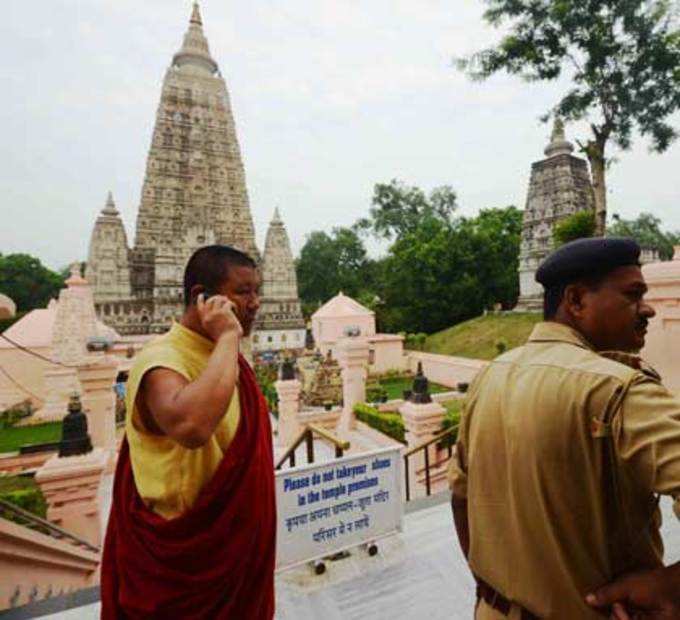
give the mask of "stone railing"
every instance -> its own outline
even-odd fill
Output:
[[[45,462],[57,453],[54,450],[47,452],[42,452],[23,454],[17,452],[0,455],[0,474],[11,475],[26,473],[33,473],[45,464]]]
[[[450,391],[442,392],[431,394],[431,397],[434,402],[441,403],[447,402],[449,401],[463,399],[465,394],[456,390],[452,390]],[[376,408],[381,412],[386,412],[397,411],[404,404],[405,400],[403,399],[392,399],[382,403],[375,404]]]
[[[300,425],[303,426],[313,424],[330,431],[334,431],[337,426],[342,410],[338,407],[327,410],[321,407],[316,407],[312,408],[304,408],[299,411],[297,417]]]
[[[0,518],[0,600],[0,610],[16,607],[62,594],[96,585],[99,579],[100,554],[84,546],[77,546],[71,542],[30,529],[6,519]]]

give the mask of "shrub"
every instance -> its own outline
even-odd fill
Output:
[[[381,385],[377,384],[366,388],[366,400],[373,403],[382,402],[386,402],[388,398],[388,393],[386,389]]]
[[[375,408],[365,404],[360,403],[354,406],[354,412],[358,420],[362,421],[371,427],[400,442],[405,444],[405,427],[402,417],[396,413],[384,413],[380,412]]]
[[[275,384],[278,377],[278,367],[274,364],[257,364],[255,367],[256,378],[264,396],[270,411],[275,417],[278,417],[278,395],[276,391]]]
[[[590,210],[586,210],[572,214],[555,225],[553,231],[553,236],[555,248],[580,238],[586,238],[593,237],[596,229],[595,216],[594,211]]]
[[[15,406],[0,413],[0,429],[12,427],[21,419],[30,416],[32,412],[32,407],[30,401],[25,401],[25,402]]]
[[[443,404],[447,410],[442,425],[442,431],[459,426],[462,412],[462,405],[461,401],[455,400]],[[447,436],[440,444],[440,447],[444,448],[454,444],[457,440],[457,431]]]
[[[412,350],[423,350],[427,338],[427,334],[423,333],[408,333],[405,337],[405,348]]]
[[[46,518],[47,507],[45,499],[39,488],[33,489],[24,489],[6,492],[0,495],[0,499],[11,503],[28,512],[35,514],[40,517]]]
[[[32,477],[16,476],[4,476],[0,478],[0,499],[9,502],[22,509],[34,514],[45,519],[47,510],[47,505],[44,497],[40,489]],[[13,520],[21,524],[23,522],[20,517]]]
[[[498,354],[499,355],[503,354],[508,348],[508,344],[506,340],[502,338],[499,338],[494,344],[495,347]]]

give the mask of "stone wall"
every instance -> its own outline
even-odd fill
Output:
[[[642,267],[649,289],[645,299],[656,310],[656,316],[650,321],[645,347],[642,352],[642,357],[647,361],[661,374],[664,385],[676,393],[680,393],[680,247],[676,247],[674,260],[649,264]]]
[[[161,333],[167,330],[170,324],[171,320],[162,321],[154,319],[154,306],[151,300],[141,300],[130,299],[122,301],[95,303],[96,311],[101,320],[114,329],[121,335]],[[182,305],[178,303],[175,315],[181,315]]]
[[[450,356],[420,352],[409,351],[408,354],[410,370],[415,373],[417,370],[418,362],[422,362],[424,375],[431,381],[455,389],[459,383],[469,383],[474,379],[478,372],[489,363],[485,361],[468,358]]]
[[[99,554],[76,546],[19,525],[8,520],[0,518],[0,546],[2,550],[0,557],[0,610],[16,607],[96,585],[99,580]]]

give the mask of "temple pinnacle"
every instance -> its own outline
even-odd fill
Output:
[[[564,123],[562,119],[556,116],[555,119],[550,143],[546,148],[544,152],[547,157],[552,157],[565,154],[571,154],[574,150],[574,146],[566,139],[565,134]]]
[[[173,65],[181,69],[182,67],[187,66],[214,75],[218,70],[218,66],[211,56],[209,48],[208,42],[203,31],[203,24],[199,6],[197,2],[194,2],[188,30],[185,35],[181,49],[173,58]]]
[[[282,221],[280,215],[279,208],[277,207],[276,206],[272,220],[272,223],[278,223]]]
[[[193,4],[192,14],[190,19],[190,23],[195,24],[202,26],[202,21],[199,4],[196,0]]]
[[[105,206],[102,210],[102,214],[108,215],[112,215],[117,216],[118,212],[116,208],[112,193],[113,192],[109,191],[107,197],[106,201]]]

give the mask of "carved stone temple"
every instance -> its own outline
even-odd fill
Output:
[[[168,329],[173,318],[181,314],[183,308],[182,291],[183,270],[189,257],[197,248],[214,243],[224,243],[245,251],[260,261],[250,209],[243,164],[228,92],[217,63],[211,55],[198,5],[194,3],[189,25],[180,50],[174,55],[164,78],[149,151],[137,218],[134,245],[129,248],[124,226],[111,194],[96,221],[91,237],[86,275],[93,288],[97,313],[101,320],[123,334],[162,333]],[[261,324],[264,329],[299,329],[301,321],[292,257],[275,267],[271,266],[265,289],[285,298],[280,301],[287,310],[280,312],[267,311]],[[274,307],[265,298],[262,309]],[[279,324],[274,316],[285,315]],[[280,235],[273,240],[280,243]]]
[[[553,229],[556,223],[577,212],[595,209],[593,188],[587,162],[583,159],[573,156],[574,146],[566,139],[562,120],[556,119],[550,143],[545,150],[546,158],[532,165],[529,189],[524,214],[519,264],[520,297],[516,310],[538,310],[542,309],[543,289],[534,279],[537,268],[553,247]]]

